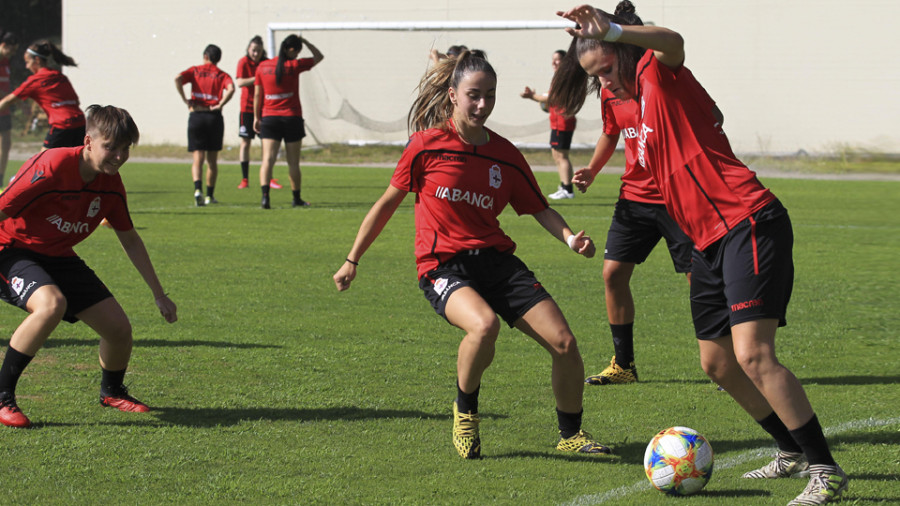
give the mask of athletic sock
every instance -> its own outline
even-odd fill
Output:
[[[457,404],[457,408],[460,413],[478,413],[478,400],[480,389],[480,385],[472,393],[466,393],[462,391],[458,384],[457,385],[458,394],[456,400]]]
[[[11,346],[7,348],[6,354],[0,369],[0,392],[9,392],[14,394],[16,389],[17,383],[24,370],[33,358],[14,349]]]
[[[207,186],[207,196],[211,198],[213,198],[214,192],[214,186]]]
[[[797,429],[789,431],[792,437],[802,449],[808,460],[810,465],[827,465],[832,466],[836,464],[830,451],[821,426],[815,413],[809,422]]]
[[[623,368],[630,368],[634,366],[634,345],[633,330],[634,322],[624,324],[609,324],[612,335],[615,353],[615,360],[618,365]]]
[[[568,413],[561,411],[557,407],[556,411],[558,419],[558,425],[561,437],[567,439],[575,435],[580,431],[582,422],[583,409],[577,413]]]
[[[269,196],[270,189],[270,185],[261,185],[262,196],[267,197]]]
[[[300,190],[292,190],[293,201],[298,202],[301,200],[300,197]]]
[[[202,190],[202,181],[198,180],[197,180],[193,182],[195,191]]]
[[[565,189],[568,193],[573,193],[573,185],[572,183],[568,184],[565,184],[561,183],[560,186]]]
[[[240,163],[242,175],[243,180],[244,179],[248,179],[249,177],[249,161],[241,161]]]
[[[110,371],[101,367],[102,374],[101,379],[101,392],[109,393],[123,385],[126,368],[119,371]]]
[[[782,451],[794,453],[799,453],[804,451],[791,434],[789,430],[774,411],[762,420],[757,421],[761,427],[775,439],[778,448]]]

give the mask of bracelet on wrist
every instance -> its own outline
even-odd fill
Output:
[[[351,260],[348,258],[346,258],[346,262],[348,262],[355,266],[357,266],[360,264],[356,261]]]

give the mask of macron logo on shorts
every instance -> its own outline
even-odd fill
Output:
[[[753,308],[760,307],[764,305],[763,299],[754,299],[745,301],[731,305],[731,312],[736,312],[741,310]]]

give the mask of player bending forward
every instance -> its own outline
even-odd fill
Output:
[[[125,252],[151,290],[161,314],[169,324],[177,320],[176,306],[167,296],[158,279],[143,242],[134,227],[128,211],[124,186],[118,172],[129,156],[130,147],[139,141],[139,130],[127,111],[111,106],[91,105],[87,111],[88,115],[83,147],[49,149],[34,156],[21,167],[14,180],[0,198],[0,298],[30,313],[13,333],[0,370],[0,423],[13,427],[29,427],[31,422],[16,405],[15,391],[18,378],[62,319],[71,322],[83,321],[100,335],[99,359],[102,370],[100,404],[131,412],[147,412],[149,407],[130,396],[123,382],[132,349],[132,329],[126,314],[104,284],[72,248],[89,236],[105,217],[115,230]]]

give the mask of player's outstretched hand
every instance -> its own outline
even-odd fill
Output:
[[[573,183],[581,193],[585,193],[587,189],[593,182],[595,178],[593,171],[589,168],[582,168],[574,173],[572,180]]]
[[[592,239],[582,230],[575,234],[574,238],[571,243],[570,248],[577,253],[586,257],[587,258],[591,258],[595,255],[596,249]]]
[[[531,99],[534,97],[535,91],[529,87],[526,86],[523,92],[519,93],[522,98]]]
[[[166,295],[163,296],[156,299],[156,304],[159,309],[161,314],[168,323],[172,323],[177,321],[177,308],[175,303]]]
[[[349,262],[345,262],[339,270],[334,274],[333,279],[339,292],[349,289],[351,283],[355,278],[357,271],[356,266]]]
[[[581,5],[566,11],[558,11],[557,15],[573,21],[579,25],[579,28],[565,28],[566,32],[575,37],[603,40],[610,27],[609,19],[590,5]]]

